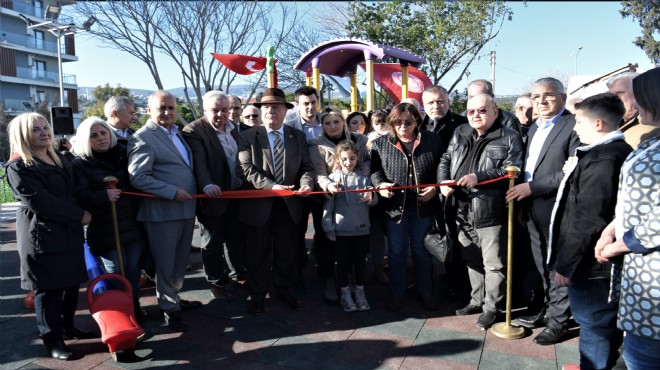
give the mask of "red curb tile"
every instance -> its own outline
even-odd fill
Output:
[[[477,327],[476,323],[480,314],[473,314],[475,315],[461,316],[454,316],[434,317],[426,320],[424,327],[449,330],[470,334],[481,335],[485,334],[484,331]]]

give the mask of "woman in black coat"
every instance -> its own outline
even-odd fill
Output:
[[[406,286],[405,270],[409,246],[412,252],[415,272],[416,289],[423,306],[426,310],[435,310],[439,307],[432,293],[432,258],[424,246],[424,239],[430,227],[434,213],[439,210],[439,201],[435,187],[389,190],[395,186],[437,184],[437,168],[440,156],[440,139],[434,132],[418,129],[422,122],[420,114],[415,106],[407,103],[401,103],[393,108],[387,119],[391,134],[380,137],[373,142],[371,150],[371,177],[373,185],[378,189],[382,199],[382,207],[386,215],[386,229],[388,240],[389,284],[391,296],[387,308],[394,312],[400,310]]]
[[[92,213],[93,219],[87,228],[86,237],[90,252],[95,256],[99,256],[107,272],[121,274],[117,254],[111,207],[111,202],[115,202],[125,276],[132,286],[135,315],[137,319],[141,319],[142,313],[139,304],[140,289],[139,285],[140,275],[140,264],[145,243],[145,238],[140,225],[136,220],[138,198],[130,196],[121,196],[122,190],[131,190],[128,172],[128,159],[126,146],[117,142],[114,132],[106,122],[98,117],[89,117],[81,123],[77,129],[74,151],[77,157],[73,160],[73,166],[78,182],[78,188],[76,196],[83,207]],[[104,179],[110,175],[118,179],[115,189],[108,189]]]
[[[77,305],[79,285],[87,280],[83,246],[83,226],[91,221],[91,214],[78,206],[74,196],[75,182],[74,173],[69,162],[54,150],[54,142],[52,129],[44,117],[35,113],[25,113],[11,120],[8,130],[11,147],[12,157],[6,165],[7,180],[15,196],[22,204],[17,212],[17,242],[21,265],[21,288],[35,291],[35,308],[38,331],[51,357],[67,361],[73,355],[63,341],[63,335],[80,338],[90,338],[91,334],[75,329],[73,319]]]

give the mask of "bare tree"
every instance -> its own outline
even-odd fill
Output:
[[[104,41],[104,45],[127,52],[147,65],[158,88],[163,89],[162,80],[156,62],[165,59],[172,60],[180,69],[185,86],[190,87],[199,103],[204,92],[215,88],[227,91],[238,76],[225,68],[212,57],[211,53],[264,55],[267,45],[279,46],[298,22],[298,14],[294,6],[281,3],[253,2],[226,2],[204,1],[152,2],[143,0],[132,2],[77,2],[76,12],[83,17],[95,16],[98,21],[92,33],[97,38]],[[189,107],[195,107],[188,95]]]

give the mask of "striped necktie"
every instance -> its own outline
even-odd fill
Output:
[[[273,157],[275,182],[278,184],[282,184],[284,179],[283,172],[283,166],[284,150],[283,143],[281,139],[280,134],[278,131],[273,130],[272,132],[275,136],[274,145],[274,159]]]

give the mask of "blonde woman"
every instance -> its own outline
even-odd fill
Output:
[[[16,226],[17,242],[21,266],[21,285],[23,289],[35,291],[35,307],[38,332],[51,357],[62,360],[69,360],[72,354],[63,341],[63,335],[75,338],[90,338],[93,334],[75,329],[73,320],[77,304],[79,284],[88,281],[83,252],[83,226],[91,221],[91,214],[79,207],[74,196],[75,180],[73,171],[68,161],[55,151],[55,143],[52,129],[44,117],[35,113],[25,113],[10,121],[8,130],[12,156],[6,167],[7,179],[16,199],[22,202],[17,212]]]

